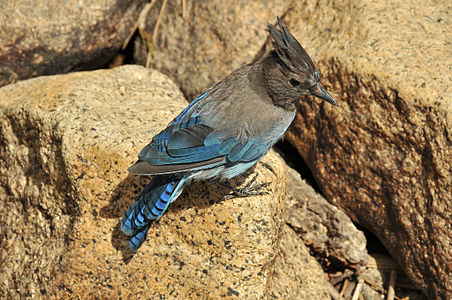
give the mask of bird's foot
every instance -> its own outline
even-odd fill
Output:
[[[264,187],[268,186],[271,182],[267,182],[259,184],[252,184],[255,182],[258,175],[256,174],[244,187],[240,188],[234,187],[226,183],[222,183],[220,184],[232,191],[228,194],[222,197],[220,201],[236,197],[246,197],[253,196],[264,195],[268,194],[268,192],[263,190]]]

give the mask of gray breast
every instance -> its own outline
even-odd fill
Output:
[[[206,125],[214,129],[214,131],[224,138],[237,137],[242,141],[246,141],[251,137],[259,137],[266,138],[271,133],[272,137],[268,140],[273,140],[273,135],[277,134],[276,140],[282,135],[294,118],[295,112],[274,105],[262,81],[255,78],[262,73],[256,72],[256,66],[244,66],[234,72],[211,88],[208,94],[199,106],[199,114]]]

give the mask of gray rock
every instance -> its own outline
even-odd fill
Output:
[[[147,47],[142,40],[147,40],[152,46],[152,58],[150,66],[166,74],[175,80],[189,100],[193,99],[207,88],[227,75],[232,71],[246,63],[251,63],[258,53],[267,38],[268,34],[265,30],[267,22],[275,22],[278,15],[282,15],[287,9],[291,1],[286,0],[268,1],[251,1],[241,0],[232,2],[219,0],[205,1],[186,1],[187,5],[184,13],[180,0],[169,0],[166,9],[163,11],[155,42],[152,37],[161,7],[161,0],[151,9],[147,16],[145,29],[141,36],[135,41],[135,52],[134,57],[137,62],[144,65],[147,58]]]
[[[326,275],[317,261],[310,255],[309,250],[294,230],[286,225],[283,228],[280,246],[280,251],[275,260],[275,268],[273,272],[271,292],[269,298],[274,299],[331,299],[328,288],[329,283],[326,279]]]
[[[358,270],[362,270],[366,265],[368,257],[366,246],[366,239],[362,231],[358,230],[347,215],[329,202],[319,194],[315,192],[313,188],[303,180],[298,172],[289,167],[288,169],[287,206],[285,216],[286,223],[297,232],[306,245],[310,245],[311,249],[331,263],[332,260],[335,263],[339,262],[348,267],[352,267]]]
[[[19,1],[0,1],[0,86],[22,79],[43,75],[65,73],[70,71],[91,69],[101,67],[110,61],[117,52],[126,38],[137,18],[140,9],[146,1],[140,0],[104,0],[100,1],[86,0],[69,0],[65,1],[53,0],[35,1],[21,0]]]

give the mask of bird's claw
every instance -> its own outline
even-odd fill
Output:
[[[221,184],[232,191],[228,194],[222,197],[220,201],[236,197],[246,197],[264,195],[269,194],[267,193],[269,192],[261,190],[265,187],[267,186],[272,182],[267,182],[253,185],[253,184],[256,180],[258,175],[256,174],[245,186],[241,188],[233,187],[226,183]]]

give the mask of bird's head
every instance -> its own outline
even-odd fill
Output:
[[[338,104],[332,96],[324,89],[320,83],[321,76],[318,70],[309,56],[292,34],[286,28],[278,17],[277,22],[281,30],[279,30],[274,26],[268,23],[268,29],[274,40],[274,49],[267,58],[264,64],[264,75],[266,79],[268,87],[277,105],[286,106],[292,105],[299,99],[301,95],[312,95],[327,101],[333,105],[338,106]]]

